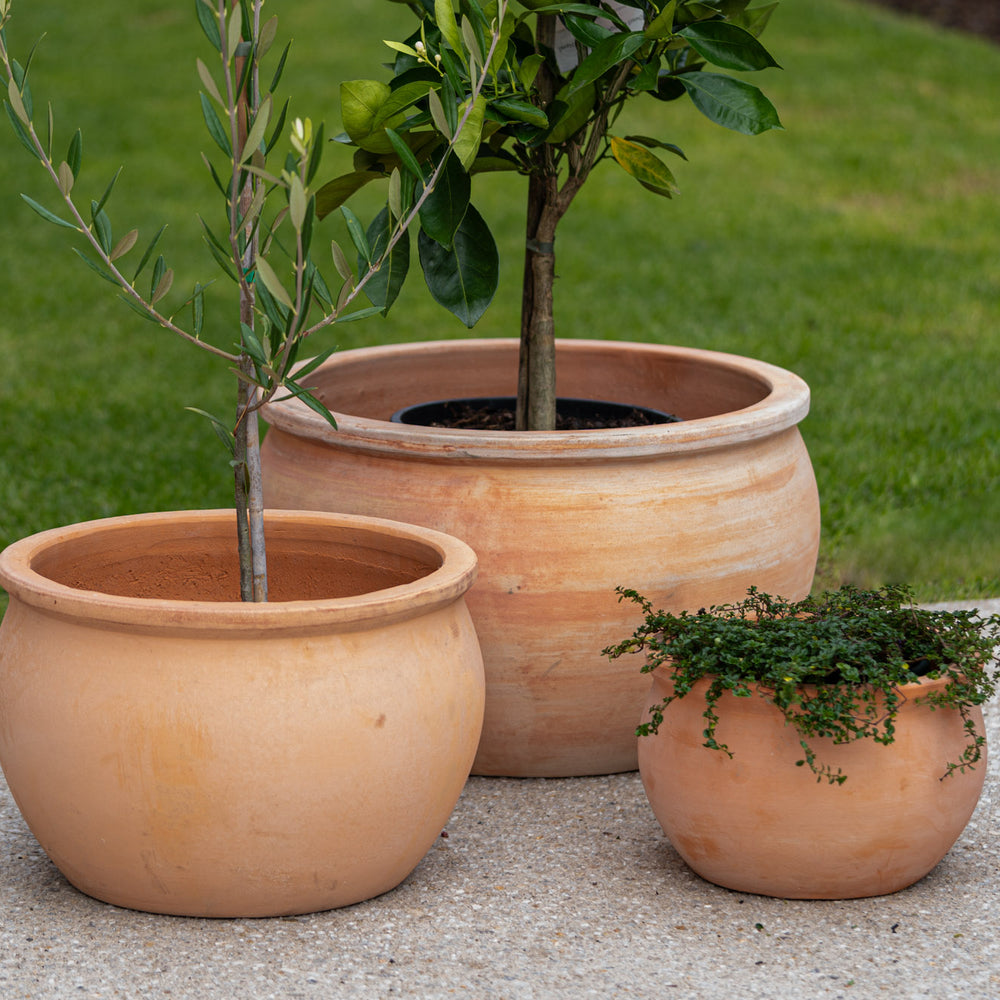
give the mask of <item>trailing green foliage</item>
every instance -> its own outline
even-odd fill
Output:
[[[696,683],[705,680],[705,747],[731,754],[725,744],[717,742],[718,702],[725,691],[739,697],[760,696],[775,706],[797,733],[804,755],[797,763],[832,783],[843,783],[848,776],[820,762],[809,740],[829,737],[839,744],[867,738],[888,746],[894,741],[896,716],[904,698],[900,688],[926,677],[947,679],[946,687],[917,697],[934,708],[959,712],[968,740],[960,760],[946,763],[945,775],[974,767],[983,757],[986,737],[978,732],[969,710],[993,696],[1000,673],[989,666],[1000,641],[1000,616],[981,617],[973,611],[933,611],[916,607],[907,588],[893,585],[869,592],[847,586],[793,603],[752,589],[742,602],[677,614],[654,610],[650,602],[632,590],[620,589],[620,599],[632,600],[641,607],[645,619],[632,637],[604,651],[611,659],[640,651],[647,659],[641,671],[669,670],[672,693],[650,709],[650,720],[637,729],[639,737],[657,732],[672,701],[690,695]]]

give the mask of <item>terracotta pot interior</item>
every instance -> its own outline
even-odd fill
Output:
[[[32,569],[48,579],[71,588],[133,598],[191,601],[239,601],[239,570],[235,534],[227,530],[180,537],[158,537],[148,546],[136,534],[97,533],[60,544],[32,559]],[[341,540],[317,538],[298,539],[281,535],[270,540],[268,552],[268,584],[270,601],[317,600],[352,597],[407,584],[426,576],[440,567],[442,558],[432,549],[404,539],[394,539],[394,547],[387,551],[362,535]]]
[[[679,355],[613,351],[614,346],[595,341],[594,347],[574,345],[571,351],[564,350],[557,356],[558,392],[561,396],[607,400],[660,409],[689,420],[733,412],[759,403],[769,395],[772,387],[762,378],[735,367]],[[479,342],[475,351],[457,344],[449,354],[441,351],[337,359],[335,364],[314,376],[320,399],[335,412],[388,422],[395,410],[431,400],[516,394],[517,372],[517,346]]]

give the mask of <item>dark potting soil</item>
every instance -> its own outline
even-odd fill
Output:
[[[556,403],[556,431],[606,430],[619,427],[647,427],[653,424],[672,423],[680,419],[672,414],[594,401],[574,399],[559,399]],[[426,412],[419,417],[405,417],[404,423],[422,424],[426,427],[446,427],[456,430],[491,431],[516,431],[516,414],[514,405],[506,406],[502,400],[456,399],[427,405],[428,410],[433,409],[433,416]]]

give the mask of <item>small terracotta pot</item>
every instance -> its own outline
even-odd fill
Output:
[[[752,584],[795,601],[811,589],[819,541],[820,516],[815,477],[797,425],[808,412],[809,392],[805,382],[781,368],[733,355],[637,343],[562,340],[556,345],[559,395],[626,402],[678,414],[685,422],[623,429],[517,433],[422,427],[390,422],[392,413],[407,405],[453,397],[509,395],[516,390],[518,341],[472,340],[385,346],[337,353],[307,379],[337,418],[336,430],[297,399],[269,405],[264,414],[271,426],[261,450],[267,506],[370,513],[440,529],[471,544],[480,559],[480,579],[468,599],[487,664],[487,708],[475,774],[550,776],[608,773],[636,768],[635,719],[642,706],[648,682],[628,665],[608,662],[601,650],[637,625],[635,608],[617,601],[616,586],[631,586],[673,611],[740,600]]]
[[[270,511],[266,518],[272,602],[240,604],[232,511],[198,511],[107,519],[44,532],[15,543],[0,555],[0,583],[11,595],[0,633],[0,757],[12,794],[39,843],[71,883],[92,896],[120,906],[163,913],[219,917],[279,915],[343,906],[388,891],[408,875],[440,834],[464,786],[480,735],[484,694],[483,664],[464,596],[475,575],[475,556],[463,543],[429,530],[352,516]]]
[[[942,859],[964,830],[978,802],[986,772],[986,753],[974,769],[944,777],[947,763],[958,761],[967,740],[959,712],[921,705],[920,697],[947,684],[944,678],[901,687],[906,702],[899,709],[894,743],[885,746],[868,739],[838,745],[829,739],[810,740],[821,762],[841,768],[847,779],[841,786],[821,781],[805,766],[795,766],[804,756],[796,733],[776,707],[758,695],[739,698],[726,691],[718,703],[717,741],[728,746],[733,756],[703,747],[705,679],[687,695],[667,706],[658,734],[639,738],[639,768],[648,799],[668,839],[687,864],[704,879],[737,891],[787,898],[839,899],[882,895],[898,891],[921,879]],[[660,702],[671,690],[669,671],[656,670],[649,702]],[[971,713],[980,732],[984,731],[981,711],[975,707]]]

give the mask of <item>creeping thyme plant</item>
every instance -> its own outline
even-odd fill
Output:
[[[629,653],[645,653],[644,672],[669,669],[672,693],[650,709],[650,719],[636,730],[639,737],[656,733],[672,700],[688,696],[697,683],[706,678],[704,747],[733,755],[717,738],[719,700],[726,690],[738,697],[760,696],[773,704],[797,733],[804,755],[796,764],[809,767],[819,779],[842,784],[848,776],[819,761],[809,740],[828,737],[841,744],[868,737],[886,746],[894,741],[896,715],[905,698],[900,688],[926,677],[948,679],[944,688],[916,696],[932,708],[958,711],[968,739],[959,761],[946,762],[944,776],[976,766],[983,757],[985,739],[969,713],[972,706],[981,705],[994,694],[1000,673],[989,664],[1000,642],[1000,616],[980,617],[976,611],[935,611],[916,607],[907,588],[893,585],[869,592],[848,586],[794,603],[751,589],[743,602],[676,614],[654,610],[650,602],[632,590],[619,588],[620,597],[639,604],[645,619],[632,637],[604,651],[613,659]]]
[[[329,285],[317,261],[317,173],[325,144],[323,127],[296,116],[286,136],[289,104],[275,96],[289,50],[276,50],[277,18],[262,19],[263,0],[194,0],[197,17],[212,52],[211,61],[195,60],[202,87],[201,108],[216,160],[202,156],[221,197],[222,212],[212,221],[202,220],[206,245],[224,275],[235,285],[232,344],[220,347],[204,339],[207,284],[197,283],[186,296],[173,293],[174,273],[159,250],[163,229],[141,241],[136,228],[115,234],[109,212],[117,173],[96,200],[78,195],[84,142],[79,129],[70,137],[64,157],[55,153],[55,118],[51,105],[37,119],[29,79],[35,49],[23,64],[11,56],[7,36],[16,0],[0,0],[0,61],[6,93],[5,110],[17,138],[50,177],[59,195],[55,211],[24,195],[24,199],[43,219],[76,234],[83,246],[76,251],[143,318],[219,358],[237,377],[238,397],[233,420],[205,414],[232,451],[243,600],[267,600],[267,584],[257,412],[269,400],[295,395],[334,424],[328,408],[310,392],[306,378],[331,351],[296,365],[305,340],[334,323],[383,310],[353,306],[362,290],[391,284],[395,246],[415,221],[446,243],[459,225],[449,187],[461,181],[467,144],[478,145],[482,127],[475,114],[479,92],[493,77],[493,56],[500,42],[508,0],[492,3],[493,17],[468,38],[475,52],[465,51],[462,35],[452,39],[469,77],[460,97],[450,88],[437,97],[438,112],[449,124],[447,137],[435,144],[433,162],[419,162],[386,120],[381,136],[396,158],[385,166],[390,188],[385,209],[368,231],[348,207],[341,208],[358,258],[357,271],[335,241],[326,248],[339,280]],[[436,186],[445,174],[450,184]]]

